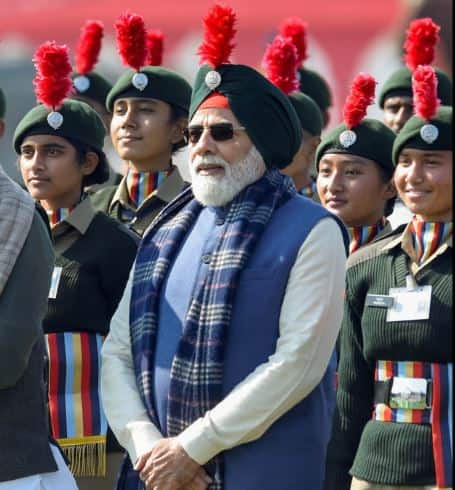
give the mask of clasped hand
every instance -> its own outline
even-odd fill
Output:
[[[203,490],[207,489],[212,480],[201,466],[192,459],[187,454],[176,438],[164,438],[154,445],[152,450],[140,456],[137,460],[134,469],[139,472],[139,476],[144,483],[147,490]]]

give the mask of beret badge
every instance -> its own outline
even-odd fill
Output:
[[[132,83],[135,88],[141,91],[143,91],[148,84],[148,77],[143,73],[138,72],[133,75],[132,79]]]
[[[339,140],[341,145],[345,148],[347,148],[351,146],[356,142],[357,138],[357,137],[354,131],[350,130],[344,130],[339,136]]]
[[[420,128],[420,135],[423,141],[424,141],[429,144],[433,143],[438,137],[439,135],[439,131],[437,127],[435,125],[431,124],[426,124]]]
[[[87,91],[89,89],[90,85],[90,79],[83,75],[81,75],[74,78],[73,83],[74,86],[79,93],[83,93]]]

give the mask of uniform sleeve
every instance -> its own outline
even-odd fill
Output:
[[[36,341],[42,333],[42,322],[47,310],[48,296],[54,260],[52,246],[47,231],[36,211],[29,234],[18,257],[4,289],[0,296],[0,389],[5,389],[15,385],[23,374],[28,364],[29,356]]]
[[[295,263],[291,270],[282,306],[279,323],[279,336],[275,353],[233,389],[231,393],[215,407],[181,433],[178,438],[187,454],[200,464],[204,464],[218,453],[229,448],[258,439],[277,419],[308,395],[322,379],[332,354],[342,319],[346,259],[341,231],[333,218],[322,219],[312,230],[300,249]]]
[[[329,443],[326,463],[325,490],[349,490],[351,483],[349,472],[353,462],[364,426],[371,417],[371,413],[373,406],[373,385],[374,373],[371,364],[366,361],[363,355],[363,345],[361,324],[362,308],[356,300],[362,295],[356,291],[354,274],[348,269],[347,278],[347,291],[340,337],[340,360],[338,368],[338,378],[337,401],[332,428],[332,435]]]
[[[104,409],[109,425],[120,443],[128,452],[133,464],[139,456],[150,450],[157,441],[163,437],[157,428],[153,425],[148,416],[139,394],[136,382],[132,357],[129,326],[129,310],[131,295],[134,266],[133,266],[124,292],[110,325],[110,331],[103,345],[102,352],[101,381],[101,396]]]

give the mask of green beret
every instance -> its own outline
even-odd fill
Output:
[[[147,76],[148,83],[142,91],[136,88],[132,82],[134,76],[137,72],[133,70],[127,71],[119,78],[110,91],[106,100],[106,107],[111,113],[116,99],[129,97],[133,98],[151,98],[163,101],[171,105],[177,106],[188,112],[191,95],[191,86],[185,79],[175,72],[159,66],[148,66],[141,69],[139,72]]]
[[[73,85],[75,93],[76,94],[92,99],[100,103],[104,106],[106,102],[106,98],[112,86],[108,81],[96,72],[91,72],[84,75],[80,75],[77,73],[72,73],[71,76],[73,80]]]
[[[415,115],[410,118],[405,124],[400,132],[394,141],[392,154],[394,166],[396,165],[401,151],[405,147],[424,150],[428,150],[445,151],[453,149],[452,130],[452,106],[440,106],[436,115],[430,121],[426,121]],[[437,137],[432,143],[422,140],[421,129],[428,124],[437,127]]]
[[[63,123],[57,129],[53,129],[47,121],[47,117],[51,111],[45,105],[38,105],[31,109],[22,119],[16,127],[13,138],[13,147],[17,154],[20,154],[20,147],[24,139],[29,135],[49,134],[76,141],[89,146],[95,150],[102,152],[106,130],[104,124],[99,116],[89,105],[84,102],[75,100],[67,99],[57,111],[63,116]]]
[[[295,92],[289,95],[289,99],[295,110],[300,121],[302,128],[314,136],[320,136],[323,128],[323,120],[321,112],[316,103],[308,96],[300,92]]]
[[[279,89],[257,71],[247,66],[231,64],[223,64],[215,70],[221,77],[221,82],[214,90],[222,94],[228,99],[230,108],[236,117],[246,129],[249,137],[262,156],[268,168],[284,168],[291,162],[301,143],[302,135],[301,126],[297,115],[288,97]],[[206,76],[212,69],[209,65],[202,65],[197,74],[192,95],[189,115],[190,121],[200,104],[213,92],[205,82]]]
[[[397,96],[406,96],[413,97],[412,88],[412,73],[407,67],[403,67],[392,73],[392,74],[385,82],[379,94],[379,105],[381,109],[383,109],[386,98]],[[442,71],[438,69],[435,69],[438,82],[437,93],[442,105],[452,105],[452,83],[447,75]]]
[[[305,68],[299,68],[298,73],[300,88],[301,92],[311,97],[316,103],[322,112],[325,112],[332,104],[332,98],[330,89],[328,83],[315,71]]]
[[[358,125],[351,129],[356,135],[356,139],[354,143],[347,147],[343,146],[340,140],[340,135],[348,129],[344,123],[336,127],[326,134],[317,148],[315,158],[316,164],[316,168],[319,169],[319,163],[322,157],[326,153],[342,153],[360,156],[373,161],[386,171],[391,176],[394,169],[392,162],[392,149],[395,136],[394,132],[378,120],[365,118]]]
[[[0,89],[0,119],[3,119],[5,115],[6,109],[6,102],[4,94],[1,88]]]

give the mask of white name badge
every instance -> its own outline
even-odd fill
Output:
[[[54,267],[53,273],[52,275],[50,288],[48,298],[51,299],[55,299],[57,296],[57,292],[62,272],[62,267]]]
[[[420,320],[429,319],[431,300],[431,294],[432,288],[429,284],[425,286],[418,286],[411,290],[408,288],[391,288],[388,294],[394,298],[393,305],[387,311],[386,322],[401,321]]]

